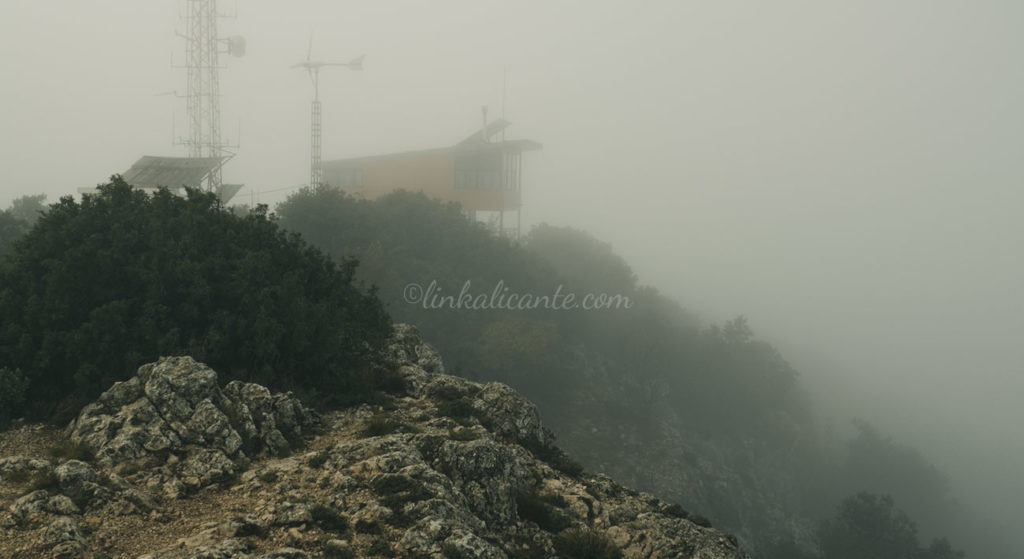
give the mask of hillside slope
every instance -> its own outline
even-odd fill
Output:
[[[238,382],[219,388],[213,370],[186,357],[165,359],[140,368],[139,375],[112,387],[84,410],[64,434],[28,425],[0,433],[0,554],[5,557],[149,557],[155,559],[357,557],[605,557],[735,559],[746,557],[732,537],[705,526],[703,519],[622,486],[604,476],[588,474],[553,445],[553,436],[540,424],[536,407],[500,383],[479,384],[444,374],[441,360],[412,327],[399,325],[389,343],[382,378],[392,389],[379,403],[318,416],[287,395],[273,394],[258,385]],[[42,449],[68,436],[72,444],[61,448],[92,451],[92,461],[51,457]]]

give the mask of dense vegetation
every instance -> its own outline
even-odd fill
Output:
[[[920,545],[917,527],[907,514],[895,507],[892,496],[861,492],[842,501],[834,516],[822,521],[818,527],[816,535],[818,544],[816,552],[800,548],[791,541],[780,542],[765,552],[768,559],[958,559],[964,558],[964,553],[953,549],[946,539],[934,539],[927,548]]]
[[[0,365],[0,406],[8,416],[62,417],[72,413],[112,383],[130,376],[138,366],[162,355],[189,354],[217,369],[223,379],[248,379],[283,389],[294,389],[329,403],[355,400],[365,392],[362,369],[389,332],[390,322],[377,298],[358,289],[353,279],[357,263],[349,260],[339,264],[274,224],[262,209],[240,218],[221,208],[215,196],[192,190],[185,199],[163,191],[151,196],[133,189],[116,177],[95,196],[85,196],[80,204],[68,196],[53,206],[13,246],[0,271]]]
[[[45,209],[44,203],[46,195],[30,195],[15,199],[10,208],[0,212],[0,259],[10,253],[14,242],[29,230]]]
[[[677,303],[644,286],[611,247],[578,230],[543,225],[517,244],[496,236],[451,205],[401,190],[374,201],[355,199],[333,189],[301,190],[278,207],[276,221],[263,210],[233,213],[221,208],[212,196],[192,191],[184,200],[163,192],[149,198],[116,180],[79,204],[64,198],[39,219],[42,197],[25,197],[0,216],[0,253],[10,253],[0,272],[0,423],[4,415],[69,413],[112,381],[126,377],[141,363],[163,354],[190,353],[232,378],[250,379],[339,404],[363,397],[365,359],[387,332],[386,309],[396,320],[415,324],[442,352],[450,372],[481,380],[503,380],[539,404],[545,418],[579,457],[635,485],[699,510],[721,528],[750,527],[764,557],[843,559],[840,548],[890,549],[914,550],[916,559],[946,559],[958,556],[942,538],[926,549],[917,546],[917,519],[929,538],[958,532],[966,515],[950,497],[948,484],[920,453],[891,441],[864,422],[847,446],[836,449],[821,441],[797,374],[771,345],[757,339],[743,316],[719,325],[704,325]],[[600,293],[628,297],[628,308],[511,310],[454,308],[409,298],[432,288],[436,296],[489,293],[499,285],[517,294]],[[787,534],[761,518],[760,503],[742,500],[757,492],[789,516],[822,519],[814,534]],[[676,464],[679,470],[668,479],[657,479],[660,463]],[[380,300],[355,288],[361,282],[377,285]],[[281,231],[277,224],[302,235],[306,242]],[[716,477],[723,471],[738,472],[739,478]]]
[[[521,246],[489,233],[483,225],[465,218],[457,206],[432,200],[421,194],[399,191],[375,201],[357,200],[331,188],[297,192],[276,209],[281,224],[337,258],[358,257],[360,278],[379,287],[379,294],[396,320],[413,323],[442,351],[448,365],[458,374],[510,383],[542,406],[549,421],[566,408],[565,393],[605,388],[592,383],[595,368],[586,359],[600,357],[602,374],[616,381],[615,398],[594,395],[608,421],[641,424],[648,420],[651,386],[672,391],[677,410],[695,429],[742,438],[753,429],[759,434],[788,437],[782,424],[807,418],[806,404],[798,389],[796,374],[773,348],[755,339],[742,316],[722,327],[701,328],[696,318],[651,288],[638,286],[635,275],[611,247],[578,230],[545,226],[534,229]],[[489,294],[499,285],[519,294],[552,295],[561,285],[562,293],[622,295],[628,297],[632,308],[510,311],[498,309],[432,308],[406,299],[410,283],[425,289],[435,283],[441,294],[457,295],[467,283],[472,294]]]
[[[379,287],[379,293],[395,320],[418,324],[426,339],[440,348],[450,370],[468,377],[507,382],[538,403],[548,424],[571,437],[567,442],[581,457],[644,489],[671,495],[674,489],[636,465],[674,459],[680,449],[665,447],[665,429],[684,429],[688,447],[681,455],[691,473],[680,472],[671,483],[703,487],[695,502],[683,502],[709,516],[717,527],[754,526],[763,547],[781,535],[739,500],[752,491],[779,486],[767,499],[779,501],[789,515],[820,519],[830,517],[837,505],[865,491],[894,494],[914,514],[928,515],[930,533],[950,527],[961,517],[936,471],[920,455],[884,439],[866,423],[846,449],[834,449],[821,442],[797,374],[771,345],[757,339],[743,316],[709,327],[652,288],[641,286],[626,262],[607,245],[578,230],[541,225],[518,244],[491,234],[484,226],[465,217],[457,207],[402,190],[369,202],[328,188],[299,191],[276,209],[281,224],[337,258],[358,257],[360,278]],[[430,307],[408,299],[408,285],[438,285],[441,294],[457,295],[467,280],[472,293],[489,293],[498,284],[518,293],[550,294],[561,286],[564,292],[621,294],[630,298],[629,309],[504,311]],[[711,468],[731,467],[743,475],[730,486],[702,478],[707,458],[716,459]],[[818,539],[805,536],[788,551],[815,552]],[[617,457],[642,457],[615,470]],[[764,479],[789,479],[790,486]]]

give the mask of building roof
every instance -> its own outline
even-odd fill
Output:
[[[400,159],[446,153],[455,154],[476,151],[490,151],[517,152],[539,150],[543,147],[541,143],[535,141],[522,139],[515,140],[485,141],[484,136],[489,139],[502,131],[511,124],[507,121],[499,119],[490,123],[483,129],[478,131],[452,146],[440,148],[427,149],[332,160],[324,161],[324,165],[348,165],[393,159]]]
[[[466,147],[472,145],[488,143],[489,139],[493,137],[497,134],[505,130],[511,123],[503,119],[498,119],[488,124],[482,129],[472,134],[457,144],[456,147]]]
[[[228,157],[211,157],[201,158],[179,157],[143,156],[122,174],[122,178],[129,184],[139,188],[155,188],[163,186],[174,189],[186,186],[199,188],[206,177],[226,161]]]

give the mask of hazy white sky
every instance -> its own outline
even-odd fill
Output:
[[[410,0],[269,2],[240,0],[220,8],[238,17],[221,21],[222,35],[245,35],[249,54],[243,59],[222,58],[223,130],[242,144],[224,179],[247,184],[237,200],[275,203],[308,178],[309,79],[290,65],[304,58],[312,30],[314,57],[341,61],[367,53],[365,72],[328,67],[322,77],[325,159],[440,146],[456,142],[478,126],[481,104],[513,121],[510,136],[539,140],[546,148],[527,157],[524,220],[581,227],[612,243],[642,278],[714,321],[745,313],[758,334],[780,345],[816,387],[843,387],[862,415],[890,420],[924,441],[958,440],[946,453],[950,465],[966,440],[1024,463],[1019,400],[1024,392],[1024,188],[1024,3],[1014,0],[796,1],[578,1]],[[184,92],[183,49],[179,0],[4,1],[0,19],[0,158],[5,179],[0,206],[23,194],[46,192],[52,200],[124,170],[142,154],[183,155],[171,133],[184,134],[184,102],[165,91]]]

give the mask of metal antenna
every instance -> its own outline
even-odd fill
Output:
[[[186,105],[188,136],[182,141],[188,148],[188,157],[221,157],[228,153],[225,148],[230,147],[222,141],[220,124],[219,55],[219,42],[225,45],[225,53],[241,58],[245,52],[245,41],[243,37],[218,38],[217,25],[218,13],[215,0],[186,0],[186,33],[182,36],[186,41],[186,58],[187,78]],[[207,178],[206,188],[210,191],[219,192],[222,186],[220,165]]]
[[[303,68],[308,71],[314,90],[314,96],[311,107],[311,135],[310,186],[315,188],[323,183],[322,150],[321,104],[319,98],[319,73],[321,68],[327,66],[340,66],[347,67],[352,70],[362,70],[364,54],[346,63],[316,61],[312,60],[312,48],[313,38],[311,32],[305,61],[292,65],[292,68]]]

